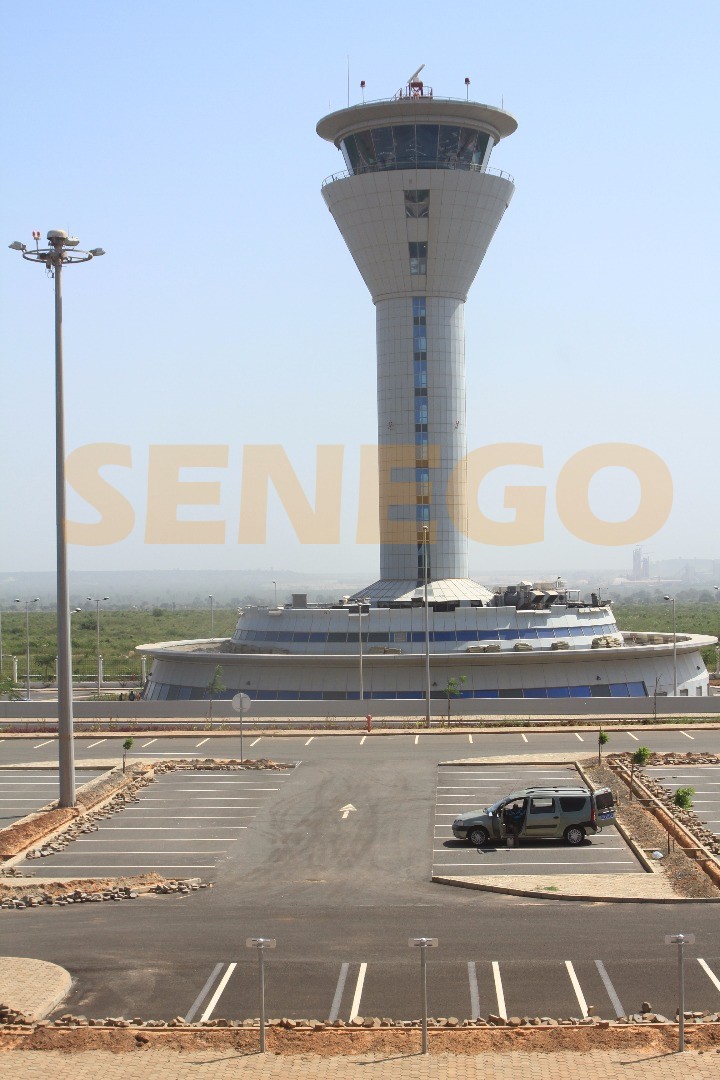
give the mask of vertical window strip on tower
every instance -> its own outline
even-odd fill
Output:
[[[430,525],[430,483],[428,461],[428,410],[426,296],[417,296],[412,298],[413,322],[413,357],[415,396],[415,416],[416,464],[415,476],[416,498],[416,522],[418,529],[417,558],[417,580],[419,585],[424,582],[426,572],[430,576],[429,551],[424,542],[423,525]],[[411,261],[413,245],[410,245]],[[426,557],[428,562],[427,569],[425,563]]]

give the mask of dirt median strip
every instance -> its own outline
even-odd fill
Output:
[[[462,1027],[432,1026],[428,1029],[430,1053],[467,1055],[520,1051],[542,1053],[632,1050],[671,1052],[677,1049],[678,1031],[676,1023],[630,1023],[619,1021],[561,1022],[527,1027],[519,1017],[515,1027],[501,1027],[472,1023]],[[75,1052],[104,1051],[116,1054],[159,1051],[231,1050],[246,1054],[257,1054],[259,1034],[257,1026],[221,1027],[212,1029],[127,1027],[123,1028],[87,1027],[51,1027],[46,1023],[21,1030],[15,1027],[0,1031],[0,1051],[23,1050]],[[379,1026],[383,1023],[372,1019],[370,1028],[314,1028],[296,1026],[288,1029],[275,1024],[266,1028],[266,1045],[268,1052],[288,1056],[302,1054],[329,1057],[373,1053],[418,1054],[421,1036],[418,1020],[412,1027]],[[686,1043],[689,1049],[720,1052],[720,1023],[686,1022]]]

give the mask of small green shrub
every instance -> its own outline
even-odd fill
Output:
[[[693,804],[692,799],[696,792],[694,786],[679,787],[675,792],[673,801],[675,806],[684,810],[691,810]]]

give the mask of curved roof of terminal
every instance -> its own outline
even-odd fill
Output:
[[[380,100],[350,107],[328,114],[319,121],[316,129],[319,136],[337,145],[348,134],[383,125],[409,123],[448,123],[481,128],[491,133],[497,141],[514,133],[519,124],[512,115],[496,107],[466,100],[423,96]]]

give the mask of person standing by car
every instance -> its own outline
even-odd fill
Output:
[[[518,800],[505,806],[503,812],[503,818],[506,828],[508,836],[512,838],[512,846],[517,846],[524,821],[526,813],[526,800]]]

